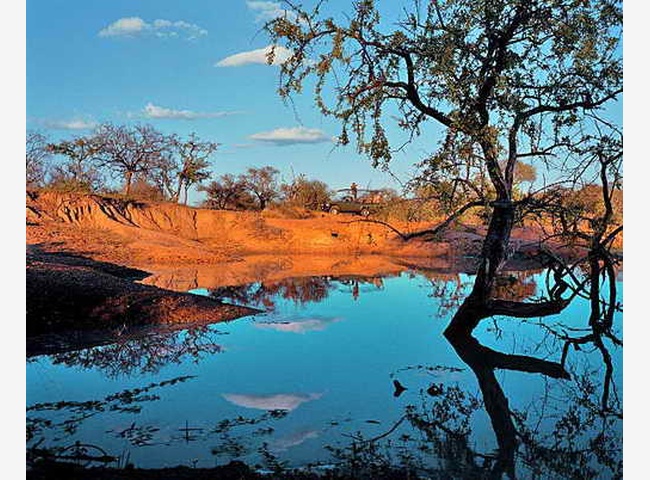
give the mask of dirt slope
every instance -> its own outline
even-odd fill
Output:
[[[448,245],[422,242],[403,242],[397,233],[383,225],[359,221],[361,217],[315,213],[312,217],[303,219],[282,218],[271,212],[236,212],[201,209],[166,203],[147,203],[90,195],[65,194],[52,192],[29,192],[26,200],[27,244],[38,244],[47,249],[61,249],[90,254],[95,258],[128,265],[175,264],[186,262],[214,264],[237,260],[247,255],[262,254],[366,255],[375,254],[406,256],[437,256],[447,252]],[[425,228],[430,225],[395,225],[403,231]]]

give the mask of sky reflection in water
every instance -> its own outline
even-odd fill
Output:
[[[41,429],[32,441],[44,436],[46,445],[69,445],[77,439],[99,445],[115,456],[127,452],[138,467],[185,465],[209,466],[223,463],[234,457],[253,462],[259,461],[258,448],[265,443],[268,450],[294,465],[330,460],[324,445],[346,445],[357,431],[369,439],[387,432],[408,412],[436,402],[439,417],[455,407],[467,407],[467,425],[463,425],[462,414],[448,421],[459,428],[472,428],[472,447],[487,454],[497,447],[488,415],[480,408],[468,407],[481,401],[476,377],[441,334],[472,279],[464,275],[430,279],[420,274],[407,273],[382,279],[313,277],[269,285],[254,284],[211,293],[230,301],[264,306],[268,313],[210,327],[211,341],[217,343],[220,351],[185,353],[149,370],[141,368],[123,369],[107,361],[99,367],[91,361],[75,361],[75,354],[31,359],[27,365],[27,406],[43,402],[99,399],[120,391],[183,376],[194,377],[150,392],[160,397],[144,400],[139,414],[106,410],[81,422],[73,435]],[[567,408],[566,399],[575,383],[551,379],[535,374],[497,370],[497,378],[512,408],[540,418],[540,430],[553,428],[553,415]],[[474,333],[483,345],[507,353],[515,353],[559,361],[562,348],[536,320],[497,319],[483,321]],[[568,369],[575,379],[599,367],[597,352],[570,352]],[[575,302],[561,316],[564,324],[584,327],[586,305]],[[535,295],[537,282],[541,285],[540,273],[524,278],[518,294]],[[622,389],[622,350],[613,352],[616,384]],[[413,435],[413,429],[403,421],[391,436],[396,447],[402,435]],[[188,333],[175,333],[166,348],[187,339]],[[397,380],[407,389],[396,398],[393,381]],[[543,324],[551,327],[560,317],[546,317]],[[460,401],[455,396],[457,386],[465,395]],[[28,412],[38,418],[48,412]],[[211,294],[204,288],[193,293]]]

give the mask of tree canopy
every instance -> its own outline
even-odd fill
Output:
[[[45,174],[45,164],[49,154],[47,150],[47,139],[44,134],[36,131],[28,131],[26,135],[26,185],[29,187],[39,186],[43,183]]]
[[[340,142],[345,144],[353,134],[360,152],[367,154],[375,165],[388,165],[394,152],[385,125],[397,109],[399,126],[412,137],[419,135],[427,121],[443,131],[443,141],[423,163],[429,183],[451,181],[457,190],[478,198],[482,189],[476,187],[475,178],[488,178],[498,200],[511,200],[517,162],[523,158],[548,160],[552,154],[577,141],[577,129],[586,116],[618,97],[622,91],[622,59],[620,48],[622,17],[621,2],[605,0],[501,1],[438,0],[414,3],[398,23],[385,27],[377,3],[371,0],[358,0],[342,22],[322,13],[327,2],[316,2],[311,12],[285,1],[290,14],[267,23],[267,29],[275,43],[294,52],[282,65],[280,93],[285,98],[301,91],[308,78],[315,78],[315,101],[323,113],[341,120]]]
[[[100,126],[94,134],[95,141],[100,145],[99,151],[101,164],[107,167],[115,173],[122,176],[124,180],[124,195],[129,195],[133,176],[140,174],[148,174],[158,167],[168,153],[168,142],[166,137],[150,125],[136,125],[132,127],[107,123]]]
[[[200,140],[196,134],[192,133],[187,139],[182,139],[175,135],[171,137],[170,142],[173,157],[177,157],[176,161],[171,163],[175,166],[175,174],[177,181],[176,190],[172,192],[172,199],[180,202],[180,196],[182,190],[184,193],[184,202],[187,204],[188,191],[191,186],[198,183],[199,184],[210,177],[209,166],[210,168],[209,158],[216,150],[218,146],[217,142],[205,141]]]

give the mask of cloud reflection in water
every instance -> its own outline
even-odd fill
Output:
[[[322,398],[323,393],[311,393],[307,394],[297,393],[285,393],[269,395],[251,395],[230,393],[226,393],[221,395],[228,401],[238,406],[262,410],[282,410],[293,411],[304,403]]]
[[[270,443],[270,450],[277,452],[283,452],[293,447],[301,444],[310,439],[319,438],[320,432],[316,430],[309,430],[307,431],[299,431],[282,437],[275,440]]]
[[[313,331],[323,331],[331,324],[343,320],[340,318],[305,318],[307,319],[302,319],[279,321],[275,321],[259,322],[254,325],[258,328],[272,330],[283,332],[289,332],[302,334]]]

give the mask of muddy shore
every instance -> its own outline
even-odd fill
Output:
[[[103,262],[72,254],[43,252],[34,247],[28,248],[26,279],[26,353],[27,357],[112,343],[121,337],[143,335],[152,329],[174,330],[227,321],[260,312],[254,308],[224,304],[214,299],[141,284],[135,282],[149,276],[148,272]]]

